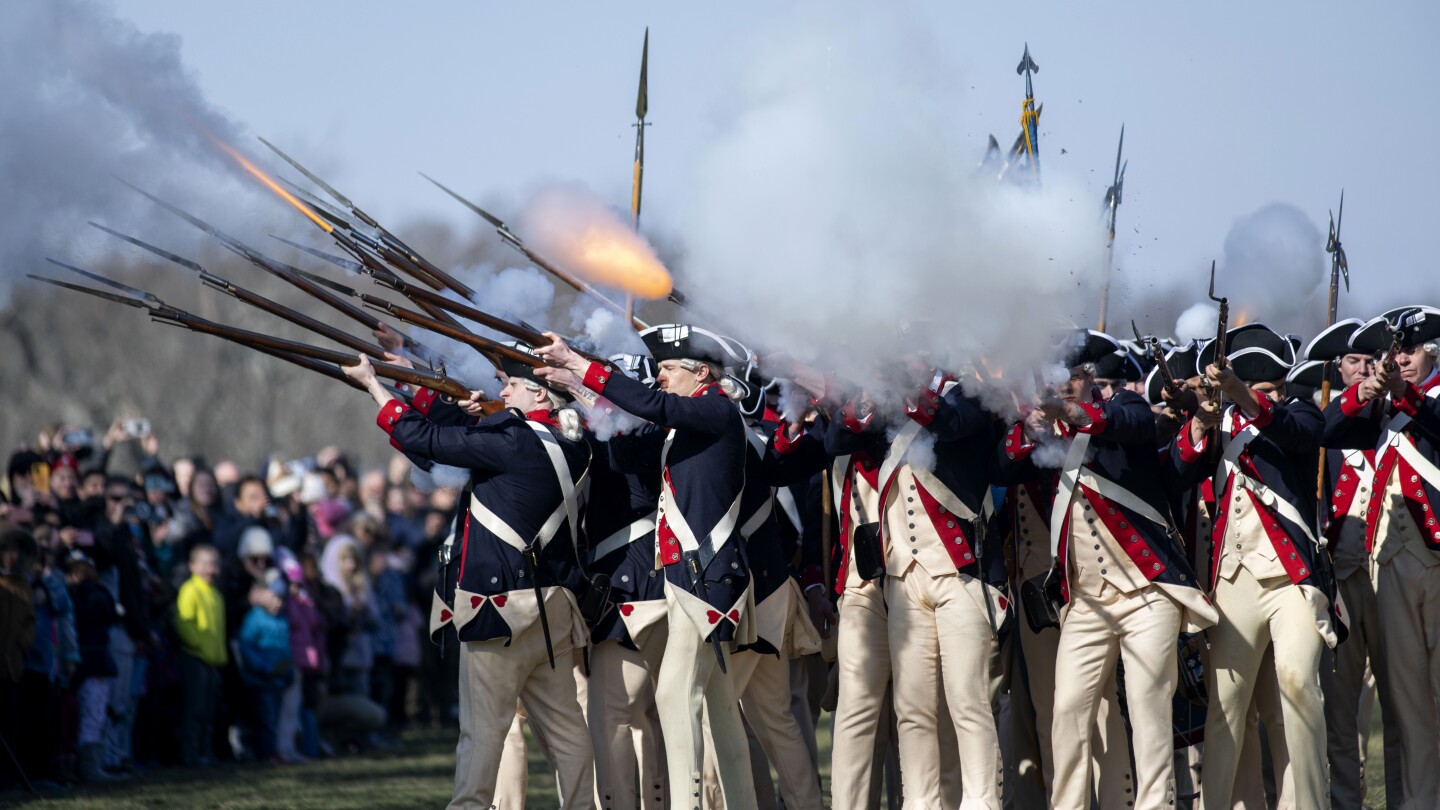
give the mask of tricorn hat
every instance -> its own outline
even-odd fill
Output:
[[[1086,364],[1098,364],[1109,355],[1122,351],[1119,342],[1109,335],[1091,329],[1075,329],[1062,333],[1060,346],[1062,363],[1069,369]]]
[[[535,372],[537,368],[525,363],[503,356],[500,359],[500,370],[509,377],[517,377],[536,384],[567,402],[573,401],[573,397],[570,393],[537,376]],[[514,341],[507,344],[512,348],[522,353],[534,355],[531,345],[518,341]]]
[[[1288,384],[1311,389],[1318,389],[1322,387],[1325,377],[1326,360],[1306,360],[1294,366],[1287,375],[1286,380]],[[1332,384],[1338,383],[1338,375],[1332,370],[1331,374]]]
[[[724,368],[743,369],[750,359],[749,351],[738,342],[702,328],[685,324],[664,324],[651,327],[641,332],[640,336],[657,364],[665,360],[686,359],[710,362]]]
[[[1394,339],[1396,330],[1402,332],[1400,339],[1402,345],[1418,345],[1440,339],[1440,309],[1424,306],[1409,306],[1390,310],[1364,324],[1351,335],[1349,345],[1351,350],[1358,353],[1378,354],[1386,351]]]
[[[1130,352],[1122,350],[1105,356],[1095,362],[1095,377],[1103,379],[1116,379],[1128,382],[1135,382],[1144,378],[1142,368]]]
[[[624,353],[611,354],[608,359],[624,374],[645,384],[653,386],[657,376],[657,368],[656,361],[647,355]]]
[[[1273,381],[1283,379],[1296,361],[1295,342],[1258,322],[1238,327],[1227,332],[1227,354],[1231,370],[1241,379],[1247,382]],[[1197,371],[1201,372],[1214,362],[1215,348],[1213,340],[1202,346],[1197,361]]]
[[[1303,349],[1303,359],[1307,361],[1333,361],[1351,352],[1350,345],[1351,336],[1364,324],[1359,319],[1351,318],[1339,321],[1317,334]]]

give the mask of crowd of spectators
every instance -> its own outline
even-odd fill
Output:
[[[89,431],[53,425],[11,455],[0,493],[0,739],[0,788],[28,781],[44,789],[63,789],[68,783],[121,781],[156,766],[208,767],[220,762],[292,763],[396,744],[406,724],[455,724],[456,655],[443,658],[428,639],[426,618],[437,572],[436,551],[449,533],[458,492],[441,488],[425,494],[412,484],[409,464],[397,455],[386,469],[360,471],[344,453],[330,447],[304,459],[271,460],[251,474],[234,462],[167,453],[146,420],[123,420],[97,438]]]

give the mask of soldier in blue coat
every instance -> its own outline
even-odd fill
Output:
[[[571,654],[586,643],[586,629],[575,598],[584,581],[576,544],[582,486],[591,460],[575,411],[562,409],[565,399],[523,364],[506,362],[502,399],[508,407],[472,425],[436,425],[415,407],[405,405],[380,384],[363,356],[358,366],[347,367],[346,374],[366,385],[380,408],[377,422],[396,447],[410,456],[470,470],[470,501],[457,543],[459,560],[450,614],[440,619],[455,626],[461,643],[461,728],[452,808],[490,808],[505,739],[516,712],[517,699],[525,705],[529,719],[548,742],[566,809],[594,807],[593,753],[577,693]]]
[[[1212,629],[1202,799],[1206,808],[1230,808],[1257,680],[1270,645],[1280,692],[1285,740],[1297,806],[1322,807],[1328,798],[1323,702],[1318,676],[1322,650],[1337,643],[1331,608],[1333,590],[1317,539],[1316,477],[1323,421],[1315,404],[1286,395],[1286,376],[1294,364],[1296,350],[1289,340],[1258,323],[1231,329],[1229,367],[1221,368],[1214,360],[1214,345],[1202,348],[1199,361],[1213,389],[1177,440],[1177,449],[1169,457],[1177,464],[1182,488],[1213,476],[1217,508],[1213,525],[1212,596],[1219,613],[1219,623]],[[1222,394],[1231,404],[1219,408],[1215,400]]]
[[[705,718],[709,719],[721,792],[728,807],[749,807],[755,800],[746,739],[726,661],[734,646],[754,643],[753,590],[740,520],[748,446],[743,415],[722,385],[725,367],[746,360],[735,342],[694,326],[672,324],[653,327],[640,335],[659,366],[659,391],[619,373],[613,364],[588,361],[551,333],[552,343],[536,351],[551,365],[577,375],[585,386],[627,412],[653,423],[636,433],[658,432],[664,436],[659,470],[661,490],[657,524],[658,558],[666,580],[668,637],[660,671],[656,699],[665,740],[671,798],[674,805],[698,808],[701,803]]]
[[[997,455],[1000,479],[1013,484],[1042,477],[1059,461],[1060,473],[1051,507],[1048,531],[1064,603],[1057,654],[1052,740],[1055,782],[1050,803],[1057,810],[1089,810],[1092,786],[1091,741],[1104,683],[1112,678],[1122,651],[1134,760],[1134,808],[1168,808],[1175,799],[1171,704],[1177,681],[1176,640],[1181,631],[1197,631],[1215,623],[1216,612],[1197,587],[1194,574],[1186,561],[1171,517],[1157,453],[1155,418],[1143,397],[1123,388],[1105,401],[1093,384],[1095,364],[1120,348],[1112,337],[1079,329],[1067,341],[1064,363],[1069,372],[1004,439]]]

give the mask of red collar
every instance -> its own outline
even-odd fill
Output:
[[[696,397],[703,396],[712,392],[721,390],[720,386],[716,383],[713,382],[703,387],[698,389],[690,395]]]
[[[559,423],[555,416],[555,412],[547,409],[525,412],[524,417],[528,420],[539,422],[554,427],[559,427]]]
[[[1431,373],[1427,379],[1416,386],[1423,394],[1440,384],[1440,367],[1436,367]]]

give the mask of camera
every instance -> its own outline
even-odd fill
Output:
[[[122,420],[121,426],[128,437],[139,439],[149,437],[151,431],[151,426],[148,419],[140,418]]]
[[[93,446],[94,442],[94,434],[89,428],[70,429],[62,434],[61,441],[65,448],[72,451],[84,448],[89,448]]]

